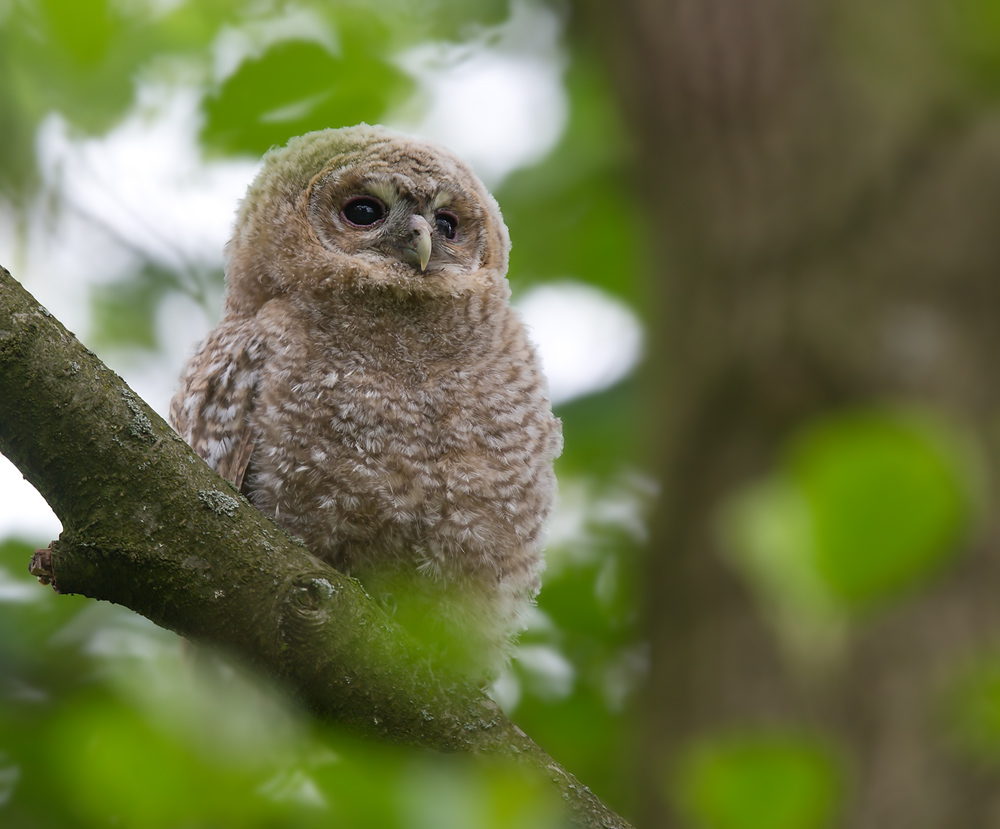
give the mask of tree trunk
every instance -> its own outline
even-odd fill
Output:
[[[693,738],[733,725],[788,723],[817,730],[844,751],[850,774],[843,824],[861,829],[994,825],[1000,809],[1000,788],[951,752],[936,716],[943,676],[1000,627],[994,521],[982,528],[972,550],[933,585],[855,628],[835,669],[816,679],[779,647],[756,598],[719,551],[713,527],[721,500],[770,468],[791,434],[818,414],[853,406],[900,401],[930,406],[964,425],[990,451],[984,466],[996,464],[994,417],[1000,403],[996,364],[1000,349],[1000,246],[995,243],[1000,199],[1000,127],[990,111],[970,104],[946,84],[921,83],[934,65],[935,4],[867,4],[840,0],[625,0],[583,4],[578,25],[609,62],[635,142],[636,191],[645,203],[652,246],[650,369],[665,418],[657,439],[662,493],[648,565],[647,613],[652,658],[644,723],[644,798],[640,826],[679,825],[666,776]],[[892,65],[894,39],[921,36],[913,65]]]

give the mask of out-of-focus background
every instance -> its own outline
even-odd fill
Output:
[[[235,210],[264,150],[308,130],[370,121],[443,142],[467,159],[498,198],[514,242],[510,275],[514,299],[539,344],[566,439],[543,591],[514,663],[492,691],[514,720],[612,807],[641,826],[705,829],[860,829],[1000,826],[1000,561],[994,480],[1000,446],[1000,5],[992,0],[600,0],[364,1],[0,0],[0,263],[163,414],[183,362],[221,313],[223,249]],[[59,522],[13,468],[0,458],[0,826],[58,827],[556,827],[559,814],[545,787],[502,765],[359,744],[309,721],[237,673],[201,672],[180,657],[177,638],[123,609],[50,593],[25,573],[31,550],[58,536]]]

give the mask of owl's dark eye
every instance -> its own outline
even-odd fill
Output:
[[[455,214],[446,210],[439,210],[435,216],[435,222],[437,230],[447,239],[454,240],[456,237],[459,220]]]
[[[342,209],[342,216],[351,225],[362,227],[369,227],[377,224],[385,218],[386,208],[379,200],[369,196],[360,196],[349,199]]]

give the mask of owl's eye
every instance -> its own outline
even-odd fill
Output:
[[[459,220],[455,214],[446,210],[439,210],[435,216],[435,222],[437,230],[447,239],[454,240],[456,237]]]
[[[386,208],[378,199],[368,196],[358,196],[347,201],[342,210],[342,216],[351,225],[362,227],[369,227],[377,224],[385,218]]]

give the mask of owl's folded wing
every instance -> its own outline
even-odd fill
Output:
[[[247,328],[243,321],[234,320],[222,324],[209,335],[187,367],[181,379],[181,386],[171,401],[170,420],[176,431],[214,469],[243,491],[244,481],[256,440],[256,436],[251,422],[263,355],[262,343],[245,334]]]

